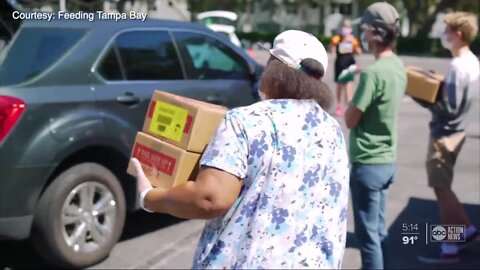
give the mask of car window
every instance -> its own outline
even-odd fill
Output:
[[[121,68],[118,56],[118,51],[115,45],[107,52],[107,53],[104,59],[103,59],[98,71],[106,80],[123,80],[125,79],[123,74]]]
[[[99,72],[108,79],[114,79],[121,75],[120,63],[124,69],[127,80],[179,80],[184,79],[181,64],[173,43],[167,31],[132,31],[121,34],[117,37],[113,46],[100,65]],[[118,50],[119,59],[118,60],[115,51]]]
[[[211,37],[199,33],[183,32],[173,32],[176,41],[186,66],[187,74],[189,79],[223,79],[244,80],[249,78],[248,65],[246,60],[232,49],[222,42]]]
[[[23,82],[34,77],[54,64],[59,59],[84,35],[85,31],[77,29],[53,28],[46,28],[36,27],[34,28],[24,28],[19,31],[15,40],[3,51],[0,57],[0,85],[9,85]]]

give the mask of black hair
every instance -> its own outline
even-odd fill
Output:
[[[316,60],[311,58],[306,58],[301,61],[300,66],[300,70],[304,72],[308,75],[314,78],[319,80],[320,79],[324,76],[325,71],[323,65]]]

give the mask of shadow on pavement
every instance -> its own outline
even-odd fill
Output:
[[[54,269],[55,267],[49,264],[38,255],[31,244],[28,240],[15,242],[13,241],[0,241],[0,247],[1,251],[0,260],[0,270],[7,269]],[[151,214],[144,211],[128,212],[123,233],[119,241],[119,242],[123,241],[176,224],[184,220],[173,217],[169,215],[157,214]]]
[[[437,243],[431,243],[429,239],[426,244],[427,230],[427,226],[441,224],[438,212],[437,204],[435,201],[416,198],[411,198],[406,206],[389,228],[389,234],[387,238],[389,264],[385,269],[479,269],[480,263],[480,243],[476,243],[462,254],[460,263],[445,265],[429,265],[421,263],[417,260],[417,256],[435,253],[441,246]],[[480,225],[480,205],[463,204],[472,221],[478,228]],[[354,233],[347,232],[347,248],[359,248],[357,240]],[[408,244],[403,244],[403,236],[410,237],[414,237],[413,244],[409,240]],[[416,224],[418,229],[414,230],[403,231],[403,224],[411,228]]]
[[[0,269],[53,269],[54,267],[50,265],[41,258],[35,251],[29,240],[25,240],[23,241],[14,242],[12,241],[0,241],[1,254],[0,259]]]
[[[131,239],[141,235],[145,234],[174,225],[185,220],[174,217],[170,215],[162,214],[157,214],[149,213],[144,211],[128,212],[123,233],[119,241],[119,242]]]
[[[439,249],[440,245],[437,243],[431,243],[430,240],[426,244],[427,230],[426,226],[441,224],[436,201],[414,198],[410,198],[407,205],[398,216],[390,227],[387,242],[388,243],[389,269],[477,269],[480,265],[480,243],[476,243],[468,250],[461,254],[461,262],[457,264],[443,265],[427,265],[422,263],[417,260],[417,255],[424,255],[434,253]],[[480,226],[480,205],[464,204],[464,206],[473,223],[478,227]],[[408,232],[402,230],[404,224],[417,224],[418,230],[409,230],[408,233],[418,233],[418,235],[413,235],[401,234]],[[416,237],[413,244],[409,243],[404,245],[402,239],[403,236],[412,237]]]

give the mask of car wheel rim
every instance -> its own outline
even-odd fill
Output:
[[[115,225],[116,211],[117,204],[113,195],[109,189],[103,184],[96,182],[85,182],[75,187],[68,195],[63,205],[62,212],[62,230],[64,241],[74,252],[87,253],[93,252],[97,250],[107,243],[112,234]]]

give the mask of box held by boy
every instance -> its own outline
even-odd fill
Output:
[[[406,67],[407,79],[406,94],[411,96],[431,103],[435,102],[440,88],[444,79],[443,75],[431,71],[427,71],[420,68],[414,67]]]

